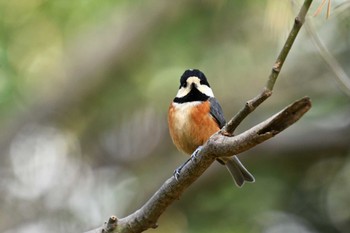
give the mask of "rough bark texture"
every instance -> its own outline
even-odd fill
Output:
[[[157,227],[157,221],[160,216],[172,202],[179,199],[183,192],[214,162],[216,158],[230,156],[241,153],[273,137],[300,119],[311,107],[311,102],[307,96],[291,104],[281,111],[265,121],[240,134],[233,137],[231,136],[236,128],[243,120],[272,94],[272,90],[286,58],[305,19],[306,14],[313,0],[305,0],[303,5],[298,15],[295,19],[294,25],[273,67],[266,86],[262,92],[253,99],[248,101],[242,109],[228,123],[222,130],[212,136],[201,149],[196,158],[192,160],[184,166],[178,179],[173,177],[169,178],[149,200],[138,210],[126,217],[118,219],[113,215],[103,226],[88,232],[91,233],[112,232],[125,233],[137,233],[142,232],[148,229]]]
[[[172,202],[179,199],[182,194],[186,189],[189,186],[200,177],[209,166],[219,157],[226,157],[241,153],[273,137],[300,119],[311,107],[311,103],[308,97],[304,97],[288,106],[278,113],[263,122],[240,134],[233,137],[229,137],[219,132],[213,135],[201,149],[198,153],[196,158],[187,163],[183,168],[178,179],[172,177],[167,180],[160,188],[141,208],[125,218],[118,219],[114,216],[110,217],[109,221],[105,223],[105,226],[99,228],[91,231],[89,233],[113,232],[130,233],[142,232],[148,229],[157,227],[157,221],[160,216]]]

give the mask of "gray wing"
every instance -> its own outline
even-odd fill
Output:
[[[209,97],[210,107],[210,114],[214,117],[218,124],[220,128],[221,129],[226,123],[223,113],[223,111],[219,103],[216,99],[216,98],[211,97],[210,99]]]

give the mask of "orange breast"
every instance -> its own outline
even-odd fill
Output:
[[[179,150],[184,152],[188,154],[192,154],[197,148],[205,143],[209,138],[213,134],[219,130],[219,127],[215,119],[211,116],[210,111],[210,105],[208,101],[202,103],[200,102],[193,102],[180,104],[176,104],[172,103],[169,108],[168,117],[168,121],[170,134],[174,143]]]

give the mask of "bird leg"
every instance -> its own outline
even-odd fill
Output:
[[[188,164],[191,161],[195,160],[197,157],[199,152],[202,148],[202,146],[199,146],[192,154],[189,159],[186,160],[185,163],[184,163],[174,171],[173,175],[176,180],[180,177],[180,173],[184,166]]]

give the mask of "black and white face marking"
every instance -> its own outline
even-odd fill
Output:
[[[196,101],[204,101],[208,99],[210,97],[214,97],[213,93],[207,80],[204,74],[200,71],[195,69],[191,70],[186,70],[182,76],[180,80],[180,86],[175,99],[174,98],[174,102],[180,103]]]

